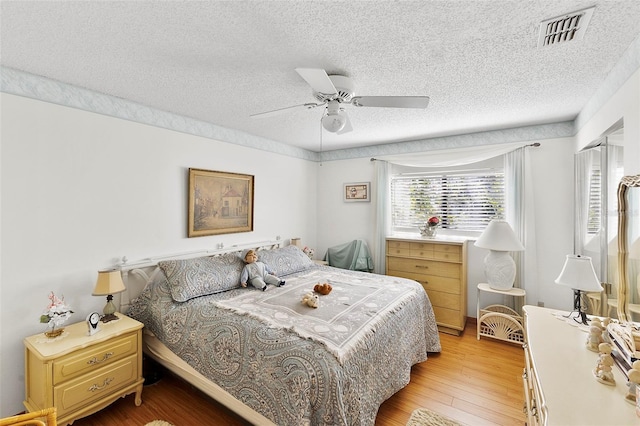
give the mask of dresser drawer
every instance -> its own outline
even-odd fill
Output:
[[[439,307],[456,310],[458,313],[460,309],[460,298],[459,294],[456,294],[426,289],[428,295],[433,307]]]
[[[411,243],[407,242],[399,241],[387,241],[387,255],[410,256],[411,251],[410,246]]]
[[[433,307],[435,316],[439,325],[444,325],[448,327],[452,327],[459,328],[460,330],[464,329],[464,322],[465,318],[461,314],[460,310],[456,309],[452,309],[436,306]]]
[[[459,279],[461,276],[461,269],[459,264],[415,259],[388,257],[387,260],[387,267],[389,271],[400,271],[418,274],[433,275]]]
[[[137,333],[134,333],[115,338],[100,344],[95,345],[88,348],[60,358],[53,363],[53,384],[56,385],[90,371],[95,370],[132,354],[136,353],[138,344],[137,339]]]
[[[54,404],[57,408],[57,413],[59,418],[63,417],[68,413],[99,400],[125,386],[135,382],[138,376],[136,355],[132,355],[124,359],[114,362],[91,373],[77,378],[58,386],[54,386]]]
[[[447,293],[460,295],[462,286],[460,280],[456,278],[452,278],[436,276],[406,272],[402,271],[388,270],[388,274],[394,276],[405,278],[417,281],[428,291],[431,290],[446,292]]]
[[[462,262],[462,250],[460,246],[450,245],[436,245],[434,248],[433,258],[437,260],[441,260],[453,262]]]
[[[412,242],[414,243],[410,243],[410,256],[425,259],[434,259],[434,244],[430,243],[418,243]]]

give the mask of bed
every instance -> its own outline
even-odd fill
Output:
[[[122,311],[145,324],[144,349],[146,354],[254,424],[303,425],[374,425],[379,405],[409,383],[412,365],[426,360],[428,352],[439,352],[441,348],[431,303],[420,284],[406,279],[346,270],[315,264],[296,245],[282,247],[276,243],[251,247],[258,250],[259,260],[269,265],[286,284],[280,287],[270,286],[267,291],[239,287],[239,278],[243,266],[242,248],[220,249],[212,253],[191,254],[122,265],[123,276],[131,294],[122,303]],[[313,290],[315,283],[330,283],[333,289],[328,295],[319,295],[319,307],[315,309],[301,303],[302,296]],[[145,287],[136,295],[138,287]]]

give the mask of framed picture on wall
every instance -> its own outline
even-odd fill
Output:
[[[344,183],[344,189],[343,194],[345,202],[366,202],[370,201],[370,182],[359,182],[357,183]]]
[[[192,237],[253,231],[254,176],[234,173],[196,169],[190,168],[189,173],[188,216],[188,237]]]

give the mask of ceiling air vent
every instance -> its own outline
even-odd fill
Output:
[[[560,44],[574,40],[579,40],[583,38],[585,32],[595,8],[595,6],[590,8],[581,10],[557,17],[543,21],[540,25],[540,30],[538,42],[538,47]]]

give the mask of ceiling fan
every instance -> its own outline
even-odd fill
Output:
[[[326,111],[322,118],[322,126],[329,132],[340,134],[351,131],[352,127],[345,111],[344,105],[352,105],[358,107],[409,108],[427,108],[430,98],[426,96],[355,96],[354,84],[349,77],[338,75],[328,75],[325,70],[312,68],[296,68],[295,71],[313,88],[313,95],[320,103],[307,103],[251,115],[251,117],[267,117],[298,109],[312,109],[326,105]]]

